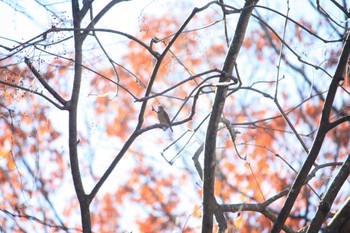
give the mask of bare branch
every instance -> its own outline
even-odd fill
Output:
[[[345,115],[347,116],[344,116],[336,120],[335,121],[330,123],[329,126],[329,130],[330,130],[339,125],[345,122],[350,121],[350,115]]]
[[[89,24],[84,32],[83,34],[82,32],[82,37],[81,37],[83,41],[85,40],[88,34],[89,30],[89,29],[93,28],[102,17],[115,5],[121,2],[127,1],[131,1],[129,0],[112,0],[103,8]],[[79,20],[82,20],[84,16],[90,7],[90,4],[88,3],[84,3],[83,9],[78,13],[77,17],[79,17]]]
[[[45,95],[41,92],[36,91],[31,89],[14,84],[6,82],[0,80],[0,83],[5,85],[10,86],[15,88],[20,89],[27,92],[35,94],[42,97],[59,109],[62,110],[66,110],[68,109],[64,106],[62,106],[57,103],[47,96]]]
[[[82,232],[82,230],[77,228],[68,228],[64,226],[60,226],[47,223],[45,220],[41,220],[38,218],[34,216],[26,214],[17,213],[13,213],[7,210],[0,208],[0,211],[6,214],[7,215],[11,216],[13,218],[22,218],[30,220],[32,220],[41,224],[41,225],[50,227],[56,229],[60,229],[66,231],[77,231]]]
[[[285,202],[272,229],[271,233],[279,233],[287,218],[291,210],[300,191],[302,186],[306,179],[309,172],[317,157],[323,143],[325,137],[330,128],[329,121],[329,117],[332,106],[335,96],[337,88],[339,83],[342,79],[342,75],[345,69],[346,64],[350,53],[350,33],[348,33],[346,41],[342,51],[338,65],[330,85],[325,102],[323,108],[321,118],[321,122],[315,138],[314,142],[308,155],[301,169],[296,178]]]
[[[203,197],[203,206],[202,229],[202,233],[212,233],[213,227],[213,217],[215,206],[214,187],[215,179],[216,157],[216,141],[218,126],[220,121],[224,106],[228,88],[226,85],[222,87],[218,87],[216,93],[213,105],[206,134],[204,154],[204,174]],[[245,2],[244,9],[241,14],[237,24],[236,32],[226,56],[223,68],[222,70],[227,74],[231,75],[236,62],[237,57],[243,41],[251,13],[257,1],[251,0]],[[230,79],[225,75],[221,75],[219,82],[226,82]]]
[[[157,127],[161,127],[161,123],[144,129],[141,129],[144,120],[144,116],[148,100],[147,99],[141,103],[143,104],[140,109],[137,126],[115,158],[92,190],[88,197],[88,202],[91,202],[97,193],[114,169],[124,155],[125,153],[137,137],[137,136],[141,134],[147,130]],[[211,2],[201,8],[195,8],[190,15],[183,24],[164,50],[160,56],[156,56],[157,60],[144,95],[146,97],[150,96],[154,83],[162,61],[167,53],[185,28],[191,20],[197,13],[206,9],[212,4],[217,2]],[[192,109],[192,114],[194,114],[195,103]],[[194,104],[196,100],[194,97]],[[152,52],[151,48],[149,51]]]
[[[198,159],[199,159],[200,154],[203,152],[204,148],[204,143],[202,143],[202,144],[197,150],[192,158],[193,162],[194,160],[194,165],[201,180],[203,180],[203,170],[200,164]]]
[[[31,62],[30,62],[29,58],[25,57],[25,62],[29,68],[33,73],[34,75],[40,82],[49,93],[54,96],[57,101],[58,101],[64,106],[66,105],[67,101],[62,98],[46,81],[41,75],[35,68]]]
[[[324,229],[324,233],[329,233],[340,232],[342,233],[349,232],[350,228],[349,215],[350,217],[350,196],[344,203],[343,205],[337,212],[332,219],[329,225]]]
[[[320,228],[328,214],[335,199],[340,189],[343,185],[346,180],[349,176],[350,172],[350,154],[349,154],[346,159],[335,178],[330,186],[321,202],[320,202],[314,218],[313,218],[307,231],[307,233],[315,233],[319,232]]]

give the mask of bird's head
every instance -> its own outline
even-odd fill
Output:
[[[164,111],[164,107],[162,105],[158,105],[158,111]]]

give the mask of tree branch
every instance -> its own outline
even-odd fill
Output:
[[[179,29],[167,46],[164,50],[161,55],[157,56],[157,61],[154,68],[144,95],[145,100],[142,103],[138,118],[138,122],[136,127],[134,131],[124,145],[118,154],[107,169],[88,196],[88,200],[90,203],[99,190],[107,179],[126,152],[131,145],[137,137],[139,135],[152,128],[158,127],[162,126],[159,124],[155,125],[147,128],[148,129],[141,129],[144,120],[144,116],[146,109],[148,101],[147,97],[150,96],[155,80],[161,64],[163,60],[167,53],[188,24],[191,20],[197,13],[206,9],[212,4],[217,2],[211,2],[201,8],[195,8],[190,15]]]
[[[338,119],[333,122],[332,121],[329,125],[329,128],[330,130],[339,125],[340,124],[344,123],[345,122],[350,121],[350,115],[345,115],[347,116],[344,116]]]
[[[303,184],[307,176],[317,157],[323,143],[325,137],[327,133],[330,129],[329,117],[332,106],[339,83],[342,79],[342,75],[344,71],[350,52],[350,32],[348,35],[340,57],[338,65],[330,85],[325,102],[323,107],[319,129],[317,132],[316,136],[310,151],[303,165],[294,182],[286,200],[272,229],[271,233],[279,233],[281,229],[289,215]]]
[[[42,97],[59,109],[62,110],[67,110],[65,106],[62,106],[57,103],[51,99],[47,96],[41,93],[42,92],[35,91],[25,87],[19,86],[18,85],[6,82],[0,80],[0,84],[2,84],[16,88],[20,89],[27,92],[35,94]]]
[[[349,220],[350,212],[350,197],[347,198],[347,199],[334,216],[331,221],[329,225],[325,228],[323,233],[332,233],[336,232],[345,233],[350,231],[350,218]]]
[[[204,171],[203,202],[202,232],[203,233],[212,233],[213,227],[213,216],[216,205],[214,194],[216,159],[216,139],[218,127],[221,117],[227,93],[228,86],[218,86],[216,92],[215,99],[213,104],[209,122],[208,125],[205,142],[204,157]],[[236,62],[237,57],[243,41],[250,16],[254,6],[259,1],[253,0],[247,0],[245,4],[237,25],[236,32],[226,56],[223,68],[225,74],[221,75],[219,82],[225,82],[229,81],[229,77],[226,75],[231,75]]]
[[[126,1],[131,1],[129,0],[113,0],[107,4],[96,16],[89,24],[86,28],[87,30],[83,33],[82,34],[82,40],[86,40],[85,39],[87,36],[90,28],[91,30],[101,18],[116,4]],[[81,21],[82,19],[82,18],[86,13],[88,9],[88,7],[91,7],[87,3],[85,8],[85,3],[82,9],[79,13],[78,16]]]
[[[31,62],[30,61],[28,57],[25,57],[24,60],[27,65],[34,75],[40,82],[44,87],[51,95],[55,97],[55,99],[61,103],[64,107],[66,105],[67,101],[62,98],[46,81],[41,75],[35,68]]]
[[[323,199],[319,204],[317,211],[314,218],[313,219],[310,224],[310,226],[307,231],[307,233],[315,233],[319,232],[320,228],[328,214],[335,199],[340,189],[346,180],[349,176],[350,172],[350,153],[340,169],[337,175],[330,186]]]
[[[91,232],[91,222],[89,206],[89,202],[84,190],[79,165],[78,153],[77,146],[78,144],[77,119],[79,98],[81,86],[82,68],[82,53],[83,39],[79,30],[75,30],[74,33],[74,78],[69,109],[69,153],[71,172],[75,190],[79,203],[80,207],[82,227],[84,233],[88,233]],[[78,0],[72,0],[73,24],[73,28],[80,28],[81,22],[79,15],[79,4]]]

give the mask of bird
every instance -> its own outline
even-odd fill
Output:
[[[161,107],[159,104],[157,114],[159,122],[164,125],[166,125],[162,127],[164,131],[168,128],[173,132],[171,125],[170,119],[168,115],[164,109],[162,105]]]

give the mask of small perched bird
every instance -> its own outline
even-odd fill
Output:
[[[162,106],[158,106],[158,110],[157,113],[159,121],[161,124],[165,124],[167,126],[163,126],[163,130],[165,131],[168,127],[173,132],[170,122],[170,119],[168,115],[165,111],[163,107]]]

